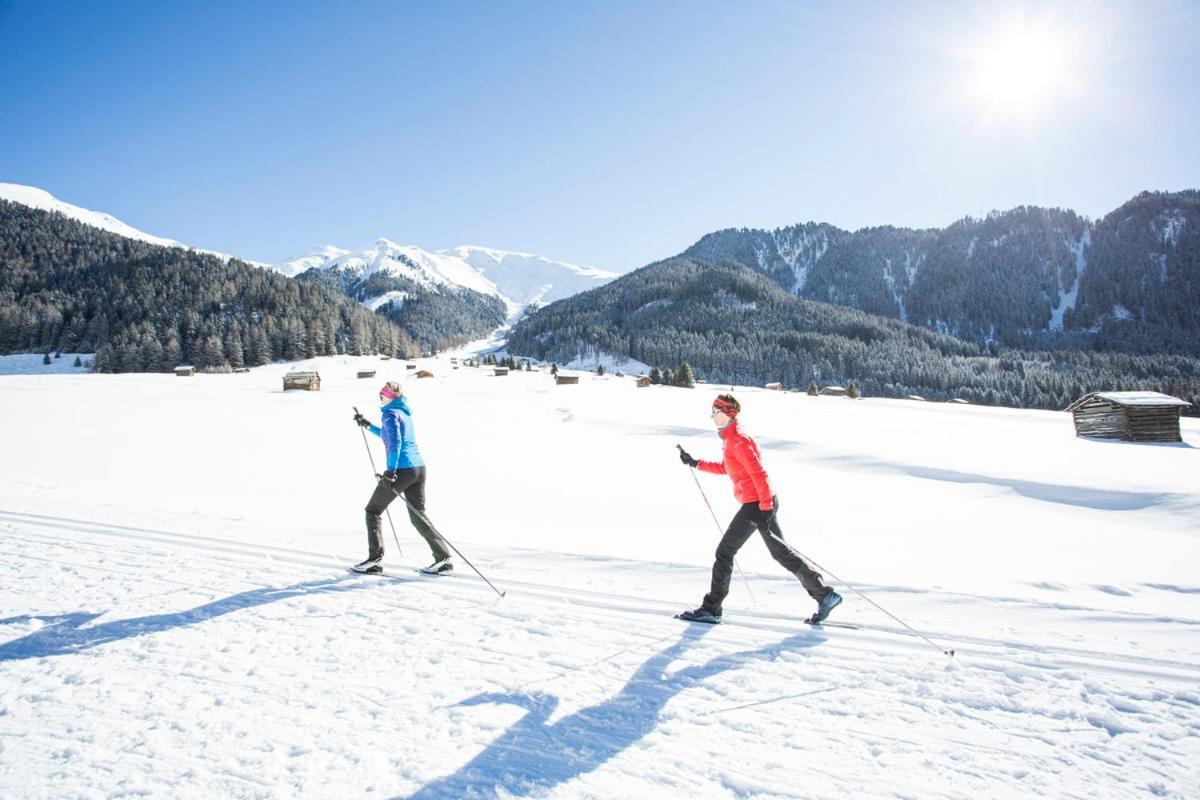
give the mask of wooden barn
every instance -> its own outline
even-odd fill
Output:
[[[651,379],[647,376],[642,375],[637,377],[636,381],[639,388],[650,387],[652,383]]]
[[[821,389],[819,393],[822,396],[835,396],[842,397],[847,395],[847,390],[843,387],[829,385]]]
[[[496,367],[494,370],[494,376],[507,376],[509,373],[509,369],[506,367]]]
[[[406,364],[406,369],[409,370],[415,370],[418,366],[414,364]]]
[[[377,375],[375,370],[364,370],[357,372],[357,379],[373,378]]]
[[[574,385],[579,383],[579,376],[575,375],[568,376],[566,375],[559,374],[555,376],[556,385]]]
[[[425,370],[420,370],[415,374],[418,379],[428,378],[432,378],[435,376],[432,372]]]
[[[285,391],[294,389],[299,390],[318,391],[320,388],[320,377],[318,373],[314,371],[296,371],[287,373],[283,379],[283,388]]]
[[[1089,393],[1067,408],[1073,414],[1076,436],[1151,442],[1181,442],[1179,417],[1191,404],[1177,398],[1155,392],[1135,391]]]
[[[924,402],[927,400],[922,396],[914,394],[910,394],[912,395],[907,395],[905,399],[916,401]]]
[[[947,401],[948,403],[959,404],[969,404],[969,401],[961,398],[954,398]]]
[[[174,370],[176,376],[185,377],[195,376],[196,368],[193,366],[178,366]]]
[[[766,385],[763,387],[768,390],[777,391],[783,391],[783,384],[778,382],[764,384]]]
[[[245,374],[250,372],[250,368],[245,367],[234,368],[233,372],[236,374]]]

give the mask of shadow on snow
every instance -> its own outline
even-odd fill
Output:
[[[511,704],[526,710],[525,715],[457,772],[438,779],[418,790],[410,799],[494,797],[503,793],[518,796],[541,792],[596,769],[653,731],[666,704],[683,690],[700,681],[756,661],[767,660],[783,652],[813,647],[825,640],[817,630],[798,635],[762,648],[718,656],[706,662],[668,673],[669,666],[712,629],[706,625],[689,627],[676,643],[652,656],[635,671],[621,690],[603,702],[572,713],[551,724],[546,723],[560,702],[557,697],[539,692],[484,693],[463,701],[458,705],[469,706],[488,703]]]
[[[85,627],[103,613],[82,612],[53,616],[37,616],[29,615],[0,619],[0,624],[24,623],[37,619],[47,623],[44,627],[23,637],[0,644],[0,662],[71,654],[112,642],[165,631],[196,624],[236,611],[313,593],[350,591],[369,585],[361,582],[346,583],[347,576],[301,583],[281,588],[265,587],[246,591],[183,611],[118,620]]]

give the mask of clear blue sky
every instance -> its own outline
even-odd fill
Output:
[[[1096,218],[1141,191],[1200,187],[1200,2],[1031,3],[1017,19],[1013,3],[771,1],[531,2],[59,2],[0,0],[0,181],[36,185],[71,203],[108,212],[148,232],[270,263],[324,243],[354,248],[381,236],[430,249],[475,243],[624,271],[683,250],[704,233],[729,226],[772,227],[813,220],[853,229],[870,225],[943,226],[962,216],[1027,204],[1067,207]],[[1015,35],[1021,64],[1001,53]]]

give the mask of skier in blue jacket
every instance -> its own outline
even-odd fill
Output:
[[[410,521],[429,545],[433,554],[433,563],[420,571],[430,574],[441,574],[454,570],[446,542],[433,527],[425,514],[425,463],[417,446],[411,412],[399,383],[390,381],[380,389],[381,425],[375,426],[360,414],[355,413],[354,422],[383,439],[387,455],[387,469],[378,479],[378,483],[366,507],[366,521],[369,551],[367,559],[352,567],[355,571],[373,574],[382,572],[381,564],[384,553],[381,516],[390,503],[401,494],[407,501]]]

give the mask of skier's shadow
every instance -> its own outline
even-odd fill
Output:
[[[39,616],[27,615],[0,619],[0,624],[25,623],[35,619],[46,623],[44,627],[23,637],[0,644],[0,662],[69,654],[112,642],[197,624],[236,611],[312,593],[352,591],[367,585],[361,582],[347,582],[345,577],[293,584],[285,587],[264,587],[243,592],[183,611],[111,621],[88,627],[84,627],[103,614],[82,612],[53,616]]]
[[[656,727],[661,712],[673,697],[696,682],[759,660],[769,659],[782,652],[810,648],[824,642],[824,635],[814,630],[762,648],[718,656],[705,663],[667,673],[667,668],[712,628],[708,626],[694,626],[687,629],[676,643],[652,656],[636,670],[621,690],[611,698],[547,724],[558,703],[558,698],[539,692],[488,693],[476,695],[458,704],[467,706],[488,703],[513,704],[526,710],[525,715],[479,754],[456,772],[436,780],[412,794],[410,800],[454,799],[471,797],[520,796],[541,792],[594,770],[639,741]]]

